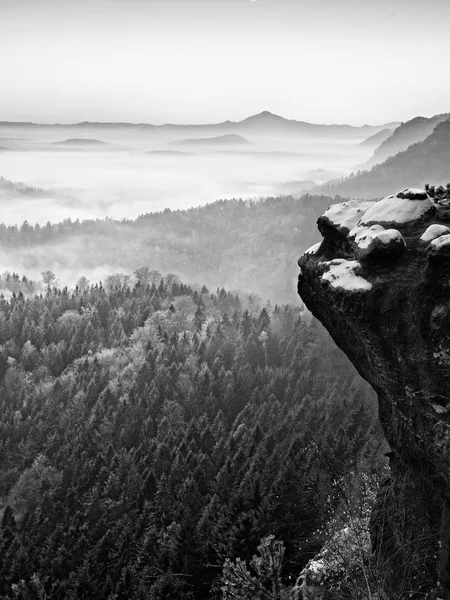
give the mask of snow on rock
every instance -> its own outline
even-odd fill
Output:
[[[324,584],[327,574],[326,566],[323,560],[311,559],[301,572],[292,591],[292,596],[293,600],[323,600],[325,595],[326,589]]]
[[[406,246],[403,236],[397,229],[385,229],[380,224],[375,224],[370,227],[366,227],[359,225],[352,229],[349,234],[349,238],[354,241],[355,247],[355,252],[358,258],[363,258],[373,254],[388,254],[399,253],[403,251]]]
[[[319,574],[323,573],[326,569],[326,566],[323,559],[318,559],[320,560],[311,559],[308,564],[307,567],[309,571],[315,574]]]
[[[381,232],[386,231],[381,225],[376,224],[370,227],[358,225],[352,229],[349,233],[349,237],[354,239],[357,246],[362,249],[368,248],[370,244],[376,235]]]
[[[364,214],[374,203],[373,201],[350,200],[342,203],[331,205],[324,214],[322,218],[326,219],[339,228],[346,228],[349,230],[353,229]]]
[[[356,270],[361,268],[359,261],[350,261],[343,259],[334,259],[334,260],[318,263],[329,268],[322,276],[322,280],[327,281],[335,288],[341,288],[348,291],[367,291],[372,288],[372,284],[363,278],[355,274]]]
[[[407,189],[398,193],[394,196],[389,196],[377,202],[365,212],[359,222],[360,225],[367,225],[371,223],[395,223],[402,224],[417,220],[422,217],[429,211],[434,208],[430,198],[424,190],[411,190]]]
[[[353,237],[357,246],[362,249],[368,248],[375,239],[379,240],[383,244],[388,244],[394,240],[403,240],[403,244],[404,242],[402,234],[397,229],[385,229],[380,225],[376,224],[370,227],[358,226],[351,230],[348,237]]]
[[[382,244],[388,244],[394,241],[398,240],[404,244],[405,244],[404,239],[402,235],[398,230],[394,229],[388,229],[383,232],[379,233],[376,237]]]
[[[448,249],[447,248],[450,246],[450,234],[446,234],[448,235],[443,235],[435,239],[430,243],[429,248],[431,250],[438,251],[444,248]]]
[[[306,255],[312,255],[316,254],[320,247],[322,242],[318,242],[318,243],[312,246],[303,253]]]
[[[433,224],[428,227],[419,239],[424,242],[429,242],[445,234],[450,233],[450,229],[444,225],[438,224]]]
[[[436,412],[439,414],[442,414],[447,412],[447,408],[438,404],[434,404],[432,403],[431,405],[435,411]]]

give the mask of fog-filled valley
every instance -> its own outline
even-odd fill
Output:
[[[350,173],[354,165],[370,158],[371,148],[360,146],[360,142],[383,127],[350,128],[346,126],[331,128],[310,125],[306,129],[274,115],[262,113],[249,123],[223,124],[215,126],[153,126],[118,124],[82,124],[74,126],[46,126],[0,123],[0,175],[11,181],[42,190],[38,203],[26,194],[10,199],[2,190],[2,222],[20,224],[25,220],[33,224],[60,221],[62,216],[73,219],[104,218],[135,218],[141,214],[168,209],[184,209],[226,198],[251,198],[289,193],[299,194],[315,185]]]
[[[450,122],[443,117],[361,127],[308,124],[264,112],[237,123],[197,126],[108,124],[44,125],[0,122],[0,600],[289,600],[307,600],[310,586],[321,594],[324,584],[335,599],[378,598],[382,580],[393,575],[374,560],[371,543],[371,515],[381,488],[392,494],[387,462],[392,453],[380,427],[376,394],[302,303],[297,291],[298,257],[321,238],[315,223],[330,205],[349,197],[376,198],[409,183],[447,182]],[[450,188],[428,186],[423,194],[446,207]],[[427,572],[421,585],[431,587],[434,575]]]
[[[311,225],[333,199],[304,196],[307,190],[349,174],[354,165],[368,159],[373,151],[372,145],[360,144],[379,132],[393,131],[396,124],[360,127],[315,125],[287,119],[265,112],[236,123],[230,122],[201,126],[89,123],[70,125],[41,125],[29,123],[0,123],[0,199],[2,207],[0,245],[2,271],[26,273],[28,277],[39,280],[42,270],[50,269],[56,272],[60,284],[73,286],[81,275],[96,282],[118,272],[129,274],[145,264],[164,273],[172,272],[191,282],[252,292],[272,301],[295,301],[296,256],[316,240]]]

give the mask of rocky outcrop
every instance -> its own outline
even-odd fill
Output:
[[[366,569],[370,560],[370,542],[368,530],[368,518],[353,515],[347,526],[335,532],[321,549],[320,553],[310,560],[300,574],[291,595],[292,600],[335,600],[347,598],[364,598],[369,597],[370,583],[370,576],[369,569]],[[371,600],[377,596],[374,592]]]
[[[371,522],[371,537],[381,575],[384,598],[450,598],[450,237],[449,208],[444,202],[437,202],[422,190],[405,190],[376,202],[351,201],[330,207],[317,223],[324,240],[299,258],[300,271],[298,290],[307,307],[326,327],[339,347],[347,354],[363,377],[370,382],[378,395],[380,420],[390,446],[391,480],[381,489]]]

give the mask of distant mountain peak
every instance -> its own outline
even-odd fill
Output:
[[[265,117],[269,117],[284,118],[280,116],[273,113],[269,111],[265,110],[266,111],[263,111],[257,115],[256,116]]]
[[[233,127],[244,130],[251,129],[254,131],[258,129],[263,132],[274,131],[281,131],[285,133],[292,133],[296,135],[300,135],[307,134],[312,135],[316,134],[323,135],[337,135],[344,134],[348,136],[358,136],[365,133],[375,133],[385,127],[383,126],[374,126],[366,125],[361,127],[345,124],[319,124],[306,122],[293,119],[289,119],[266,110],[248,117],[238,122],[233,124]]]
[[[265,120],[269,119],[274,120],[286,121],[287,120],[283,117],[279,115],[273,113],[269,111],[266,110],[261,112],[254,115],[252,115],[248,117],[241,122],[243,122],[251,120]]]

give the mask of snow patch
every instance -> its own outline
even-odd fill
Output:
[[[315,561],[314,559],[309,562],[307,566],[307,570],[311,572],[316,574],[320,574],[326,570],[326,567],[323,560],[322,559],[316,560]]]
[[[446,234],[448,235],[443,235],[437,238],[432,241],[431,242],[429,247],[431,247],[436,250],[438,250],[442,248],[450,245],[450,234]]]
[[[349,234],[349,237],[353,238],[357,246],[361,249],[367,249],[376,238],[381,244],[386,245],[398,240],[400,243],[403,239],[402,233],[395,229],[390,229],[386,230],[380,225],[376,224],[370,227],[358,226],[352,229]]]
[[[366,225],[373,222],[396,223],[402,224],[417,220],[427,213],[434,206],[426,193],[422,190],[405,190],[394,196],[389,196],[377,202],[367,210],[359,222],[360,225]]]
[[[450,233],[450,229],[443,225],[437,224],[433,224],[428,227],[425,231],[420,238],[420,240],[425,242],[429,242],[447,233]]]
[[[353,228],[349,233],[349,237],[354,239],[355,242],[359,248],[364,249],[368,248],[373,239],[377,234],[377,233],[386,230],[380,225],[377,224],[370,227],[370,228],[359,225]]]
[[[304,252],[304,255],[312,255],[316,254],[320,247],[322,242],[318,242],[318,243],[312,246]]]
[[[338,227],[344,227],[350,230],[353,229],[364,214],[374,203],[373,201],[365,201],[351,200],[349,201],[338,204],[331,205],[324,214],[323,217],[326,217],[331,222]]]
[[[382,243],[387,245],[388,244],[393,241],[398,240],[403,240],[403,243],[404,242],[402,234],[397,230],[395,229],[389,229],[382,232],[376,236],[378,240]]]
[[[447,351],[440,346],[438,351],[433,353],[433,356],[438,365],[447,365],[450,361],[450,357]]]
[[[322,280],[330,282],[331,286],[335,288],[341,288],[350,291],[367,291],[372,288],[372,284],[363,278],[355,274],[355,271],[362,267],[358,261],[350,261],[343,259],[333,259],[335,260],[318,263],[329,267],[328,271],[322,275]]]

